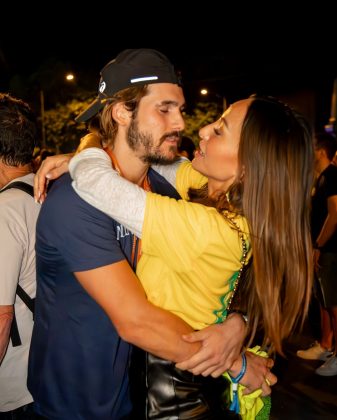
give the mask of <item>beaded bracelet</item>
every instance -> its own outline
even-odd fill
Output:
[[[233,398],[229,410],[236,412],[234,413],[239,413],[239,407],[238,388],[238,384],[241,379],[245,375],[247,367],[247,361],[245,353],[241,353],[242,359],[242,365],[241,369],[239,373],[236,377],[231,377],[233,376],[229,375],[231,379],[232,383],[232,388]]]

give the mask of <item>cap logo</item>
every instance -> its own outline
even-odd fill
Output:
[[[147,76],[149,77],[144,77],[134,78],[129,81],[132,83],[134,83],[147,81],[158,80],[158,76]]]
[[[106,82],[102,81],[101,82],[99,86],[99,92],[102,93],[105,91],[106,87]]]

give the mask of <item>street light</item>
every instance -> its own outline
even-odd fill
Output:
[[[225,96],[220,95],[220,94],[209,91],[207,88],[203,88],[200,90],[200,94],[204,96],[209,95],[207,94],[212,94],[217,98],[218,98],[222,100],[223,111],[227,109],[227,101]]]
[[[68,73],[65,78],[66,78],[67,81],[74,81],[74,75],[72,73]]]

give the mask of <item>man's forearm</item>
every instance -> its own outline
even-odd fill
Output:
[[[199,350],[201,346],[201,342],[193,343],[185,342],[181,336],[194,330],[180,318],[170,312],[163,310],[148,303],[148,306],[137,313],[137,319],[131,322],[126,323],[119,331],[120,335],[127,341],[157,356],[176,362],[180,362],[192,356],[195,352]]]
[[[75,276],[93,299],[100,305],[107,314],[121,337],[126,341],[136,345],[158,356],[175,362],[183,360],[189,357],[200,348],[201,343],[190,343],[184,342],[182,335],[193,330],[183,320],[173,314],[155,306],[148,301],[139,281],[126,260],[82,272],[76,272]]]
[[[322,247],[323,247],[326,243],[332,236],[336,230],[336,218],[334,218],[328,215],[327,219],[326,219],[322,229],[316,241],[316,245],[321,248]]]
[[[10,331],[14,313],[13,305],[1,305],[0,308],[0,365],[6,352],[9,340]]]

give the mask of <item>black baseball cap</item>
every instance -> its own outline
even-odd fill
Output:
[[[74,119],[78,122],[83,122],[88,120],[101,110],[105,106],[106,100],[118,92],[129,87],[158,83],[164,83],[181,84],[172,64],[165,55],[158,51],[153,49],[127,49],[118,54],[116,58],[109,62],[100,72],[101,78],[99,84],[97,98],[90,104],[88,108]]]

